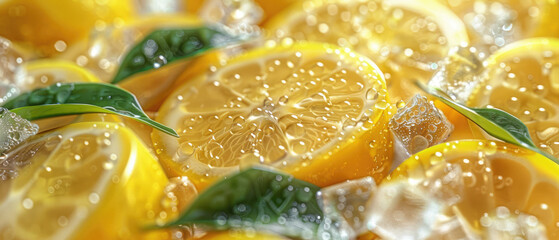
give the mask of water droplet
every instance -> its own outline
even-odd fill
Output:
[[[23,208],[28,210],[33,208],[34,204],[33,200],[29,199],[30,198],[25,198],[22,203]]]
[[[100,199],[99,195],[96,193],[91,193],[90,195],[89,193],[88,199],[90,203],[95,204],[99,203]]]
[[[293,140],[295,141],[291,141],[291,143],[290,143],[292,151],[296,154],[303,154],[307,152],[308,148],[307,144],[303,141],[297,140]]]

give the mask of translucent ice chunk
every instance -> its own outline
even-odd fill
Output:
[[[153,14],[172,13],[177,13],[186,8],[183,5],[184,1],[178,0],[138,0],[137,5],[138,3],[138,12],[145,15]]]
[[[18,95],[20,91],[14,83],[13,79],[17,69],[23,62],[23,57],[13,48],[12,43],[8,40],[0,37],[0,105],[12,98]]]
[[[391,119],[389,123],[390,129],[394,134],[396,139],[400,141],[406,150],[411,154],[415,153],[428,147],[443,142],[453,130],[453,125],[449,122],[441,111],[435,107],[433,103],[427,100],[427,98],[417,94],[407,103],[405,107],[399,108],[396,114]]]
[[[209,22],[220,23],[229,27],[234,27],[242,25],[257,25],[262,20],[263,12],[259,5],[252,0],[207,0],[200,11],[201,18]]]
[[[516,31],[514,24],[518,14],[515,10],[506,4],[494,1],[474,1],[472,12],[466,13],[463,17],[464,21],[470,29],[478,35],[473,38],[477,38],[477,41],[489,47],[491,52],[515,40],[520,33]]]
[[[496,208],[495,212],[495,216],[483,216],[480,220],[481,225],[485,228],[486,236],[487,239],[491,239],[514,240],[518,239],[535,240],[547,240],[547,234],[545,226],[534,216],[521,213],[517,214],[511,213],[508,208],[501,206]]]
[[[448,57],[446,57],[440,70],[435,73],[428,84],[431,87],[440,89],[447,93],[452,99],[461,103],[466,103],[471,93],[480,82],[480,76],[483,69],[482,63],[478,56],[477,50],[472,47],[455,47],[450,50]]]
[[[398,240],[424,239],[430,235],[438,216],[445,207],[427,192],[404,181],[385,183],[379,187],[377,192],[372,200],[371,206],[367,222],[367,228],[384,239],[400,239]]]
[[[38,130],[38,125],[32,123],[18,115],[4,108],[0,108],[0,153],[5,152],[24,141],[31,136],[37,134]]]
[[[460,165],[456,164],[448,164],[442,163],[431,167],[431,168],[426,171],[426,178],[421,185],[436,198],[443,202],[448,206],[455,204],[461,201],[462,196],[464,188],[463,174]]]
[[[367,209],[374,207],[368,205],[376,190],[376,183],[372,177],[368,177],[356,180],[353,180],[338,184],[322,189],[319,196],[321,197],[323,205],[323,210],[326,217],[340,224],[339,233],[342,239],[353,239],[359,235],[366,232],[367,228],[365,220],[367,216]]]
[[[473,229],[465,219],[460,215],[458,211],[455,211],[456,215],[449,217],[440,216],[438,221],[435,223],[434,230],[430,236],[425,240],[481,240],[481,236],[475,231]]]

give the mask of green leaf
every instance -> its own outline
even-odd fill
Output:
[[[178,134],[172,129],[150,119],[143,111],[135,96],[129,92],[113,85],[100,83],[58,83],[48,87],[35,90],[21,95],[7,102],[2,106],[28,120],[33,120],[52,117],[88,113],[110,113],[132,118],[138,121],[149,125],[161,131],[178,138]]]
[[[312,184],[296,179],[292,176],[266,169],[255,167],[240,172],[219,182],[203,192],[177,220],[165,226],[166,227],[181,225],[199,224],[214,229],[219,230],[250,227],[256,230],[270,231],[290,237],[301,237],[304,232],[315,235],[323,218],[323,213],[318,204],[316,193],[321,189]]]
[[[209,50],[239,42],[242,38],[230,34],[221,28],[215,27],[203,26],[203,27],[155,30],[147,36],[130,50],[125,57],[112,83],[115,84],[135,74],[146,71],[159,68],[174,61],[197,56]]]
[[[503,141],[523,147],[539,153],[559,164],[559,160],[548,153],[541,150],[534,144],[531,138],[527,127],[519,119],[504,111],[492,108],[470,108],[455,102],[444,96],[446,95],[441,89],[433,89],[417,81],[414,83],[423,90],[460,113],[473,122],[486,132],[492,136]]]

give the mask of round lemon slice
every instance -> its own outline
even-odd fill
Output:
[[[469,98],[468,105],[475,107],[493,107],[501,109],[515,116],[527,125],[532,139],[536,146],[559,158],[559,108],[557,104],[559,100],[559,40],[552,38],[535,38],[519,41],[508,45],[489,57],[484,64],[486,67],[486,71],[478,88]]]
[[[306,0],[276,16],[265,26],[272,30],[276,37],[292,39],[296,41],[303,40],[328,42],[343,47],[348,47],[372,59],[379,66],[386,78],[389,92],[393,101],[406,100],[419,90],[413,85],[413,80],[428,81],[438,68],[451,47],[468,42],[468,36],[464,25],[459,18],[447,8],[436,1],[396,0],[357,0],[353,1],[337,0]]]
[[[559,166],[555,163],[541,155],[529,150],[505,143],[489,141],[464,140],[449,142],[434,146],[412,156],[396,169],[385,182],[391,182],[402,180],[413,184],[427,181],[433,183],[437,189],[435,195],[442,196],[457,197],[455,203],[451,204],[450,210],[443,213],[449,217],[459,217],[462,226],[460,231],[453,232],[443,228],[435,228],[434,232],[446,232],[450,234],[455,234],[463,230],[478,234],[483,239],[496,239],[494,234],[501,234],[512,239],[516,237],[532,239],[557,239],[559,235],[559,229],[556,224],[559,220],[559,178],[557,174]],[[525,224],[513,225],[500,225],[507,219],[516,217],[528,219]],[[452,235],[444,235],[435,239],[446,239]],[[532,231],[521,231],[521,228],[530,229]],[[545,231],[537,225],[544,225]],[[443,197],[442,201],[450,200]],[[446,171],[450,169],[459,171]]]
[[[180,136],[178,139],[154,132],[153,139],[157,154],[169,175],[187,175],[198,188],[204,188],[215,179],[245,166],[263,164],[284,169],[297,177],[323,186],[354,178],[370,175],[379,180],[389,171],[392,152],[392,139],[387,128],[390,110],[383,76],[373,62],[349,50],[321,43],[300,43],[260,48],[230,60],[224,65],[186,83],[169,96],[158,112],[157,121],[176,129]]]
[[[114,123],[102,122],[83,122],[69,125],[62,128],[35,136],[26,143],[2,156],[0,160],[3,166],[0,172],[0,210],[4,216],[0,221],[0,236],[5,239],[137,239],[143,232],[142,228],[154,222],[163,190],[168,181],[158,163],[131,130]]]

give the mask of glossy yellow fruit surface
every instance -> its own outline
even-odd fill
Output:
[[[168,181],[158,163],[132,131],[115,123],[105,122],[82,122],[73,124],[48,132],[39,134],[2,157],[3,165],[0,188],[0,208],[5,217],[0,219],[0,236],[4,239],[127,239],[144,237],[142,228],[153,223],[164,188]]]
[[[297,177],[321,186],[370,175],[379,180],[389,171],[392,153],[392,138],[387,128],[390,110],[384,80],[378,68],[369,60],[351,51],[320,43],[300,43],[265,47],[254,50],[230,60],[223,66],[213,68],[210,72],[188,82],[171,94],[159,110],[156,120],[177,130],[180,135],[178,139],[156,132],[152,133],[156,151],[166,171],[171,175],[187,175],[201,190],[216,179],[240,168],[257,164],[264,164],[283,169]]]
[[[338,0],[305,0],[278,15],[266,25],[277,38],[287,38],[297,41],[303,40],[328,42],[343,47],[348,47],[372,59],[384,74],[387,81],[389,92],[393,101],[402,100],[406,101],[415,93],[420,91],[412,84],[416,79],[426,83],[438,68],[441,62],[447,54],[450,48],[468,42],[468,36],[464,25],[460,19],[446,7],[435,1],[397,0],[375,0],[371,1],[361,0],[352,1]]]

